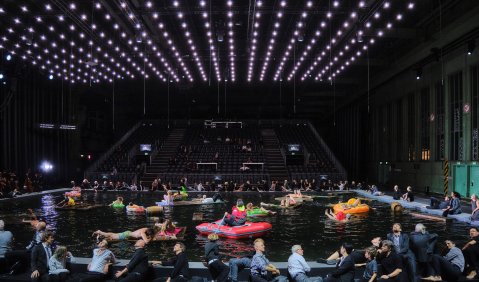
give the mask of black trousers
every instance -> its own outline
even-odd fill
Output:
[[[214,280],[221,281],[225,281],[228,279],[229,271],[229,267],[219,260],[217,260],[208,265],[208,267],[209,271],[213,279]]]
[[[121,282],[139,282],[144,281],[144,275],[143,275],[139,273],[128,273],[127,275],[120,280],[118,281]]]
[[[27,270],[30,266],[31,256],[31,252],[26,250],[13,250],[6,253],[5,254],[5,258],[8,266],[10,267],[14,265],[15,265],[15,273],[20,273]]]
[[[74,282],[99,282],[106,281],[107,276],[106,275],[102,273],[92,272],[89,272],[85,273],[80,273],[76,274],[69,280],[67,281]]]
[[[439,255],[435,254],[432,258],[432,266],[434,273],[435,276],[439,275],[440,276],[447,281],[451,281],[453,282],[458,281],[458,280],[462,273],[458,266],[454,265],[448,261],[443,257]]]
[[[60,282],[67,281],[69,276],[69,273],[67,272],[61,272],[63,273],[55,274],[50,274],[49,277],[49,281],[52,282]]]
[[[479,260],[478,262],[479,254],[479,246],[476,244],[472,245],[471,245],[464,250],[463,251],[464,256],[466,264],[466,266],[469,266],[468,271],[472,271],[473,270],[477,272],[478,270],[479,272]]]

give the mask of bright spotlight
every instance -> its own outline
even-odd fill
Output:
[[[3,80],[4,78],[4,77],[3,73],[0,73],[0,80]]]
[[[6,60],[9,61],[13,58],[12,57],[11,54],[7,54],[6,56]]]
[[[50,74],[49,77],[50,80],[53,80],[54,77],[53,74]]]
[[[53,166],[50,162],[46,161],[43,161],[40,167],[41,170],[46,173],[50,172],[53,168]]]

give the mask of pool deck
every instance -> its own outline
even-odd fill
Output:
[[[411,210],[418,211],[422,213],[431,215],[437,217],[442,217],[442,210],[438,209],[429,209],[425,207],[431,203],[428,197],[415,195],[415,202],[410,202],[403,200],[394,200],[391,196],[387,195],[379,196],[373,196],[370,192],[362,190],[351,190],[357,193],[360,197],[369,198],[381,202],[390,204],[394,202],[398,202],[405,208]],[[467,223],[474,226],[479,226],[479,221],[471,221],[470,218],[471,214],[465,212],[455,215],[448,215],[446,219],[454,219],[461,222]],[[464,206],[464,202],[462,202],[462,210],[465,211],[470,210],[470,206]],[[440,199],[440,197],[435,197]]]

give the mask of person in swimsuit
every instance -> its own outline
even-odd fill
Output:
[[[110,204],[110,206],[117,205],[124,205],[123,201],[123,197],[119,197],[121,196],[117,197],[117,199]]]
[[[106,239],[107,241],[111,241],[135,239],[143,239],[147,244],[152,238],[152,237],[153,232],[151,228],[144,227],[146,228],[141,228],[134,231],[130,231],[128,230],[120,233],[106,232],[99,230],[95,231],[92,236],[102,237]]]

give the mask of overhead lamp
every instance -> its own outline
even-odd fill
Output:
[[[0,80],[3,80],[4,78],[4,74],[2,73],[0,73]]]
[[[416,79],[419,80],[421,79],[422,75],[422,68],[418,68],[416,71]]]
[[[467,47],[468,45],[467,49],[467,53],[468,55],[472,55],[473,51],[474,53],[475,46],[476,48],[475,41],[473,40],[471,40],[466,43],[468,44]]]
[[[139,34],[137,34],[135,38],[136,38],[136,42],[138,43],[142,43],[142,39],[143,40],[141,35]]]
[[[11,54],[7,54],[6,56],[6,60],[9,61],[13,58],[12,57]]]

